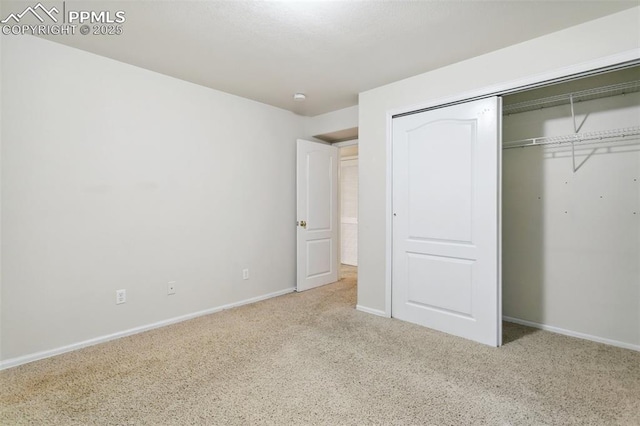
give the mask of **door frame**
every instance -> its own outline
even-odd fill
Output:
[[[519,79],[493,85],[445,97],[432,99],[419,104],[388,110],[386,114],[386,217],[385,229],[386,238],[385,253],[385,305],[384,316],[390,318],[392,314],[391,306],[392,284],[393,220],[392,216],[393,198],[392,190],[393,186],[393,168],[392,122],[394,117],[412,114],[494,96],[502,96],[592,75],[639,65],[640,61],[640,49],[634,49],[629,51],[570,66],[539,74],[535,74]],[[498,199],[500,211],[502,196],[499,192]],[[498,238],[502,238],[500,225]],[[502,304],[500,291],[498,303]],[[501,271],[498,271],[498,278],[501,279]],[[497,255],[502,258],[502,252]]]

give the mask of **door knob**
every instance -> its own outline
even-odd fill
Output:
[[[306,229],[307,225],[306,221],[302,220],[304,221],[300,221],[300,226]]]

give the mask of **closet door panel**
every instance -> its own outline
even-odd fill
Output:
[[[500,99],[491,98],[393,119],[393,221],[392,316],[493,346],[501,345],[499,203],[500,181]]]

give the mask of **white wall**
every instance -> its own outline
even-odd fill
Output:
[[[2,205],[1,201],[2,193],[2,174],[1,170],[2,154],[2,133],[3,123],[2,118],[3,114],[1,106],[2,99],[4,99],[4,92],[2,84],[3,66],[3,44],[0,39],[0,218],[2,217]],[[0,220],[0,361],[1,357],[3,345],[2,332],[3,323],[2,320],[3,316],[2,311],[3,313],[2,304],[3,306],[2,297],[2,243],[1,245],[2,237],[2,221]],[[1,1],[0,3],[0,16],[3,16]]]
[[[307,121],[305,128],[305,132],[311,136],[320,135],[353,128],[358,126],[358,105],[311,117]]]
[[[13,359],[164,320],[294,288],[295,280],[295,139],[303,134],[304,119],[284,110],[233,96],[47,41],[26,37],[2,37],[2,221],[2,360]],[[115,305],[115,290],[127,289],[127,304]],[[177,280],[177,294],[167,297],[167,281]],[[250,280],[242,281],[242,268],[250,268]]]
[[[387,147],[386,143],[387,129],[386,115],[388,111],[423,104],[509,82],[515,82],[528,77],[554,72],[586,62],[640,48],[640,24],[638,19],[640,8],[634,8],[622,12],[433,71],[362,93],[359,100],[359,189],[360,193],[358,306],[365,311],[388,314],[387,281],[389,270],[387,266],[387,247],[391,242],[387,240]]]
[[[503,151],[503,312],[505,316],[640,347],[640,139],[636,137],[620,142],[576,146],[576,164],[578,169],[574,174],[570,145],[508,149]],[[577,120],[584,132],[640,126],[640,93],[576,103]],[[503,117],[503,140],[510,141],[542,136],[559,136],[574,133],[569,104]]]

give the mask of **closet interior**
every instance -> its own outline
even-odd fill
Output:
[[[640,67],[634,67],[523,92],[503,97],[502,204],[502,274],[503,314],[506,320],[545,328],[567,334],[640,350]]]

